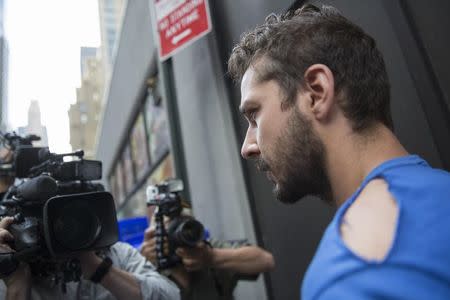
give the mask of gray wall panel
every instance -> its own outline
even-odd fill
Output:
[[[142,95],[145,81],[149,74],[155,70],[156,66],[156,50],[153,39],[149,9],[149,1],[143,0],[128,1],[114,67],[109,86],[106,89],[105,108],[98,136],[98,141],[96,154],[97,158],[103,160],[103,166],[104,180],[112,166],[121,141],[124,137],[131,121],[135,109]]]
[[[352,0],[341,0],[339,1],[327,1],[325,2],[337,7],[348,18],[360,26],[368,33],[375,38],[377,44],[383,55],[391,85],[391,107],[394,123],[395,131],[400,140],[409,152],[418,154],[425,158],[435,167],[441,167],[441,162],[434,142],[430,133],[431,130],[421,106],[418,95],[410,74],[398,40],[393,29],[391,21],[388,16],[381,1],[374,1],[367,5],[367,3],[359,2],[357,6]],[[325,1],[311,1],[322,3]]]
[[[423,43],[429,60],[436,73],[437,80],[444,94],[448,110],[450,110],[450,61],[448,58],[448,53],[450,42],[448,31],[450,27],[450,18],[448,18],[450,11],[450,2],[447,0],[434,0],[433,2],[417,0],[406,0],[405,3],[411,14],[413,24],[417,30],[416,33]]]

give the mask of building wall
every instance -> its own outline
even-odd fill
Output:
[[[4,0],[0,0],[0,130],[7,130],[8,126],[8,73],[9,53],[8,42],[5,36],[4,27]]]
[[[111,79],[105,90],[105,97],[106,101],[101,119],[99,132],[97,138],[96,154],[97,158],[102,160],[103,164],[103,178],[106,179],[115,162],[116,156],[120,149],[122,140],[126,137],[127,131],[131,124],[132,119],[146,88],[146,81],[149,76],[156,71],[156,50],[153,40],[153,33],[151,27],[151,22],[149,9],[147,1],[140,0],[138,1],[129,1],[125,13],[121,36],[118,46],[115,67],[112,73]]]
[[[102,44],[102,54],[106,77],[108,80],[110,75],[114,61],[122,23],[124,13],[126,6],[127,0],[98,0],[99,6],[100,29]]]
[[[47,130],[45,126],[41,122],[41,115],[39,103],[37,100],[32,100],[29,107],[28,112],[28,122],[26,126],[20,127],[18,129],[18,134],[22,136],[28,135],[30,134],[34,134],[40,137],[40,140],[33,142],[33,146],[44,147],[48,147],[48,141]]]
[[[0,35],[0,129],[5,131],[8,126],[8,65],[9,55],[8,42],[4,36]]]
[[[95,154],[95,145],[99,120],[102,107],[102,103],[104,86],[104,75],[102,61],[95,56],[82,59],[82,71],[81,86],[76,91],[76,103],[72,104],[68,112],[70,125],[70,143],[73,150],[81,149],[85,151],[85,158],[93,158]]]

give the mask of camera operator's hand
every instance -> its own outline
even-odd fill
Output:
[[[85,278],[90,278],[93,274],[102,261],[102,259],[96,255],[94,251],[85,251],[87,252],[83,252],[78,255],[78,260],[79,258],[82,273]]]
[[[157,262],[156,241],[156,235],[155,228],[151,227],[147,228],[144,234],[144,240],[140,250],[141,254],[145,257],[155,266],[157,266]],[[164,254],[168,256],[169,248],[167,241],[165,241],[164,246]]]
[[[181,247],[176,250],[176,254],[181,258],[184,266],[187,271],[195,271],[207,268],[213,266],[214,252],[212,248],[204,242],[200,241],[194,248]]]
[[[108,290],[118,299],[143,299],[140,289],[139,283],[134,276],[130,273],[117,267],[113,264],[99,281],[102,286]],[[87,251],[79,254],[78,257],[84,277],[90,279],[102,262],[102,258],[96,255],[94,251]]]
[[[147,259],[154,265],[156,266],[157,264],[156,242],[156,236],[155,229],[151,227],[150,227],[145,230],[143,243],[140,250],[141,254]]]
[[[29,295],[31,288],[31,272],[29,267],[26,263],[21,262],[16,270],[12,274],[5,278],[3,280],[7,288],[7,294],[6,299],[27,299]],[[15,240],[11,234],[7,229],[15,220],[11,217],[4,217],[0,222],[0,255],[5,254],[16,252],[9,246],[8,242]]]

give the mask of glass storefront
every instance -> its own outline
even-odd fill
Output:
[[[167,116],[162,101],[158,88],[156,86],[154,89],[150,89],[144,107],[146,119],[148,142],[150,153],[151,163],[156,164],[169,149],[169,134]]]
[[[146,215],[150,217],[153,212],[154,208],[146,206],[146,190],[147,186],[157,184],[167,179],[175,176],[173,169],[172,156],[170,152],[170,140],[167,117],[163,101],[160,95],[156,77],[149,80],[150,83],[145,98],[138,113],[132,123],[133,124],[129,131],[129,137],[121,147],[122,151],[118,154],[119,159],[108,177],[111,192],[115,198],[118,212],[119,219],[127,218]]]
[[[134,167],[136,175],[136,179],[139,180],[143,177],[149,165],[148,149],[148,145],[146,141],[146,132],[144,118],[142,113],[139,113],[132,130],[130,143],[133,162]]]

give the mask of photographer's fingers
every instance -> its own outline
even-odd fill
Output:
[[[155,247],[152,247],[148,245],[143,245],[141,249],[141,254],[153,264],[156,264],[156,257],[157,259],[156,251]]]
[[[5,229],[14,222],[14,218],[9,216],[5,217],[0,220],[0,228],[4,228]]]
[[[13,249],[6,244],[0,244],[0,254],[4,253],[8,253],[15,252]]]
[[[3,228],[0,228],[0,243],[4,243],[5,242],[14,240],[14,238],[10,232]]]
[[[156,236],[155,229],[151,227],[150,227],[146,229],[144,233],[144,239],[146,240],[150,240],[154,238]]]
[[[187,252],[186,252],[185,248],[183,248],[179,247],[181,248],[177,248],[175,252],[178,256],[182,257],[182,258],[187,256]]]
[[[6,228],[14,222],[14,219],[11,217],[4,217],[0,222],[0,243],[2,244],[6,242],[14,240],[14,238],[12,235]],[[5,245],[6,246],[9,248],[9,246]]]
[[[167,241],[166,240],[163,246],[163,251],[164,255],[169,255],[169,245]]]
[[[187,271],[195,271],[200,269],[200,265],[197,260],[189,258],[182,258],[182,261],[183,265]]]
[[[151,253],[156,252],[156,246],[154,242],[144,242],[141,247],[141,252],[143,255],[147,255]]]

